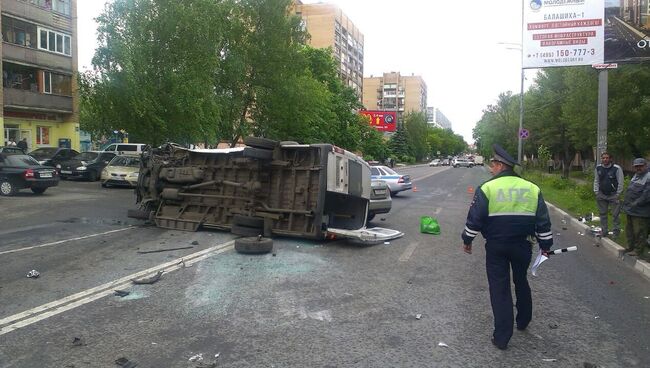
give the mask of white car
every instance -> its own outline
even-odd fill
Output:
[[[371,166],[371,179],[377,179],[385,181],[389,188],[392,196],[394,196],[401,191],[412,190],[412,183],[409,175],[403,175],[399,174],[390,168],[386,166]]]
[[[435,166],[433,167],[437,166],[441,166],[441,160],[439,159],[436,159],[432,160],[429,164],[430,167]]]

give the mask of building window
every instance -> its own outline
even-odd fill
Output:
[[[39,145],[49,145],[50,143],[49,127],[47,127],[37,126],[36,133],[36,144]]]
[[[71,96],[71,77],[66,75],[57,74],[47,71],[43,71],[43,92],[47,94],[54,94],[58,95]]]
[[[66,15],[70,15],[71,4],[71,0],[22,0],[22,1],[30,3],[34,5]]]
[[[35,92],[38,92],[38,87],[35,70],[25,66],[5,62],[3,65],[3,87],[24,90]]]
[[[37,33],[35,25],[16,19],[2,15],[2,31],[3,41],[6,42],[32,48],[36,48]]]
[[[39,26],[39,42],[38,40],[39,49],[44,50],[51,52],[65,55],[70,56],[71,54],[71,36],[61,33],[47,29],[41,28]]]

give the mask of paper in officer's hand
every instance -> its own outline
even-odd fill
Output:
[[[542,252],[541,247],[537,256],[531,268],[531,272],[533,276],[537,276],[537,270],[542,263],[548,259],[548,257],[542,254]]]

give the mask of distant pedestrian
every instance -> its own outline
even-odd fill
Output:
[[[620,233],[620,196],[623,190],[623,181],[624,183],[623,171],[620,166],[612,163],[612,156],[607,152],[601,153],[601,164],[597,165],[595,172],[593,188],[598,206],[602,232],[603,237],[608,236],[608,213],[611,208],[612,216],[613,234],[616,238]]]
[[[636,158],[633,162],[635,173],[631,180],[626,192],[622,208],[627,217],[627,222],[625,230],[628,246],[626,253],[632,256],[638,256],[648,259],[648,246],[647,241],[650,230],[650,174],[646,160],[643,158]]]
[[[548,173],[552,173],[554,169],[554,160],[551,158],[549,158],[548,162],[547,160]]]
[[[22,149],[25,152],[27,152],[28,148],[27,140],[28,139],[24,138],[22,140],[17,143],[17,147]]]
[[[490,161],[490,168],[493,178],[483,183],[476,191],[468,213],[466,225],[462,235],[464,253],[472,254],[472,241],[480,232],[486,240],[486,268],[492,309],[494,317],[494,326],[492,342],[498,349],[505,350],[513,333],[513,326],[515,321],[518,330],[525,330],[532,319],[532,300],[531,291],[527,278],[527,271],[531,261],[532,253],[529,237],[535,237],[543,254],[547,255],[553,243],[553,236],[547,207],[538,186],[518,176],[513,170],[517,162],[502,148],[495,144],[493,157]],[[515,288],[517,316],[513,317],[513,306],[510,279],[511,272]]]
[[[16,147],[17,145],[14,139],[15,138],[9,138],[9,142],[8,142],[7,146],[12,147]]]

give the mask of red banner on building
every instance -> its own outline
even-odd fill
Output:
[[[396,124],[397,120],[395,111],[371,111],[368,110],[364,111],[360,111],[360,114],[364,116],[368,119],[370,125],[379,131],[386,132],[392,132],[396,131]]]

